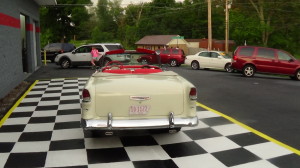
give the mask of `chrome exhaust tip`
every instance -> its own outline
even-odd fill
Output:
[[[104,135],[109,136],[113,135],[113,132],[112,131],[108,131],[104,133],[106,134]]]
[[[169,133],[172,134],[177,133],[177,130],[175,129],[169,129]]]

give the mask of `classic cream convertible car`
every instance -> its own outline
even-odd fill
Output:
[[[112,135],[114,131],[142,129],[168,129],[170,133],[178,132],[183,126],[195,126],[199,123],[196,113],[196,106],[197,92],[195,86],[185,79],[173,71],[163,71],[159,66],[149,65],[124,65],[120,62],[116,61],[112,61],[102,68],[96,71],[88,80],[82,92],[82,115],[81,124],[84,130],[102,130],[107,135]],[[140,55],[140,53],[131,53],[131,59],[136,60]]]

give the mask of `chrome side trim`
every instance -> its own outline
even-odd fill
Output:
[[[130,96],[131,101],[132,100],[141,101],[149,100],[152,98],[149,96]]]
[[[107,127],[110,131],[112,128],[112,114],[110,113],[108,113]]]
[[[198,120],[197,116],[189,118],[176,118],[173,114],[173,119],[172,117],[168,118],[156,119],[130,119],[122,120],[114,119],[116,120],[111,119],[109,123],[108,120],[87,120],[81,119],[81,124],[83,128],[88,130],[89,129],[110,130],[122,130],[143,129],[147,129],[166,128],[170,128],[171,126],[172,125],[173,127],[174,128],[179,127],[183,127],[187,126],[191,127],[193,126],[197,126],[199,121]],[[108,126],[110,122],[112,124],[111,125],[110,129]],[[170,120],[172,122],[173,120],[173,124],[171,124],[170,125]]]
[[[170,112],[169,115],[169,126],[170,128],[174,128],[174,112]]]

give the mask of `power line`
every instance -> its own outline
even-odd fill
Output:
[[[93,4],[56,4],[58,5],[54,5],[44,6],[45,7],[64,7],[77,6],[93,6]]]

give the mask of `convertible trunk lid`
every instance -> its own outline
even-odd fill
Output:
[[[112,113],[113,117],[129,117],[133,118],[142,116],[151,118],[155,118],[161,116],[167,116],[170,112],[174,112],[174,115],[182,114],[184,109],[183,105],[184,99],[183,86],[177,76],[172,73],[161,72],[161,73],[142,75],[106,75],[95,77],[95,97],[96,115],[100,117],[106,117],[108,113]]]

